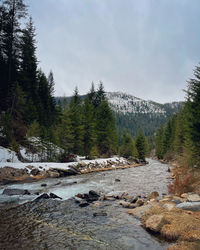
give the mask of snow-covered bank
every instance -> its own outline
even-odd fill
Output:
[[[98,159],[92,160],[86,160],[85,157],[76,157],[76,162],[61,163],[55,162],[21,162],[18,158],[16,153],[6,148],[0,147],[0,183],[4,184],[12,182],[36,180],[46,178],[55,178],[72,175],[81,174],[97,171],[111,170],[131,165],[129,161],[121,157],[116,156],[111,158]],[[22,158],[24,161],[24,157]]]
[[[46,171],[52,169],[61,169],[65,170],[70,168],[71,167],[75,167],[78,165],[83,166],[83,167],[87,165],[93,165],[91,164],[102,166],[100,167],[104,167],[108,165],[109,164],[113,163],[113,167],[118,163],[122,164],[126,164],[127,162],[127,160],[121,157],[116,157],[102,159],[88,160],[80,160],[76,162],[63,163],[49,162],[39,162],[23,163],[18,160],[18,162],[4,162],[0,161],[0,168],[6,167],[10,167],[18,169],[25,169],[30,170],[30,166],[35,167],[33,168],[41,169]]]

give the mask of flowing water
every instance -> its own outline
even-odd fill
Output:
[[[9,185],[0,188],[0,203],[2,204],[0,220],[0,249],[100,249],[166,249],[168,244],[148,234],[140,225],[140,221],[131,216],[126,213],[127,210],[122,208],[118,205],[118,201],[102,201],[98,207],[91,206],[80,208],[72,197],[78,193],[86,193],[90,190],[106,193],[114,191],[122,191],[126,192],[130,195],[140,195],[144,196],[153,191],[158,191],[160,194],[167,193],[167,186],[169,183],[168,165],[162,164],[154,160],[149,160],[149,164],[140,167],[121,170],[115,170],[107,172],[101,172],[71,177],[55,179],[49,179],[34,183],[30,183]],[[14,188],[27,189],[31,191],[32,195],[20,196],[7,196],[2,194],[4,188]],[[63,201],[53,200],[52,199],[27,202],[36,198],[35,192],[52,192],[63,198]],[[106,212],[107,216],[94,216],[94,212]],[[8,209],[4,209],[14,204],[22,204]],[[43,188],[41,184],[47,184]]]

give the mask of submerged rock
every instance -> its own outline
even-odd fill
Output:
[[[43,193],[43,194],[36,198],[35,201],[37,201],[43,199],[56,199],[57,198],[62,199],[62,198],[58,196],[53,193],[50,193],[50,195],[46,194],[48,193]]]
[[[120,182],[120,179],[116,178],[118,179],[115,179],[115,182]]]
[[[44,183],[40,185],[42,186],[40,187],[46,187],[48,185]]]
[[[17,195],[30,195],[30,192],[28,190],[18,189],[4,189],[3,194],[10,196]]]

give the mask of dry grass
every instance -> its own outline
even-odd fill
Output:
[[[166,222],[161,229],[159,233],[160,233],[162,237],[168,240],[176,240],[181,239],[189,241],[193,241],[200,240],[200,215],[196,213],[190,213],[187,211],[175,208],[170,211],[158,206],[153,206],[150,210],[146,212],[145,216],[143,218],[143,225],[150,216],[155,215],[163,215]]]

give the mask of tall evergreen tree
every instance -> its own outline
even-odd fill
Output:
[[[3,71],[4,69],[3,77],[3,81],[0,85],[1,85],[1,104],[2,110],[6,110],[10,108],[13,104],[13,99],[14,91],[16,87],[16,83],[18,79],[19,60],[20,52],[20,33],[21,35],[20,23],[21,19],[26,16],[26,6],[23,0],[3,0],[1,9],[1,58],[3,58]]]
[[[99,105],[96,112],[96,123],[97,139],[97,143],[99,152],[101,155],[110,156],[115,153],[116,153],[117,149],[117,136],[115,120],[113,113],[107,101],[108,100],[103,100]]]
[[[137,137],[136,138],[136,146],[138,154],[138,158],[142,160],[143,161],[145,161],[146,151],[146,145],[144,133],[141,129],[138,133]]]
[[[96,93],[94,105],[96,109],[106,98],[104,87],[102,82],[100,82],[99,87]]]
[[[82,114],[82,110],[81,99],[78,93],[78,89],[76,86],[74,93],[73,97],[72,97],[69,105],[70,111],[70,118],[72,126],[72,135],[74,139],[73,146],[73,153],[78,154],[83,154],[83,133]]]
[[[84,148],[84,154],[88,157],[94,157],[91,155],[93,150],[94,153],[94,149],[96,146],[96,139],[95,126],[94,107],[90,102],[89,95],[90,94],[88,94],[84,101],[83,110],[83,122],[84,134],[83,138]]]
[[[123,131],[122,138],[122,144],[120,148],[120,155],[126,158],[131,157],[129,156],[134,156],[134,143],[133,139],[130,134],[129,134],[125,131]]]
[[[38,92],[37,70],[36,45],[35,47],[35,27],[34,29],[32,18],[30,18],[28,23],[27,23],[26,27],[23,31],[21,46],[21,59],[20,80],[20,84],[23,90],[26,94],[26,107],[25,118],[26,122],[29,126],[33,121],[38,119],[38,113],[37,106],[39,101]]]

